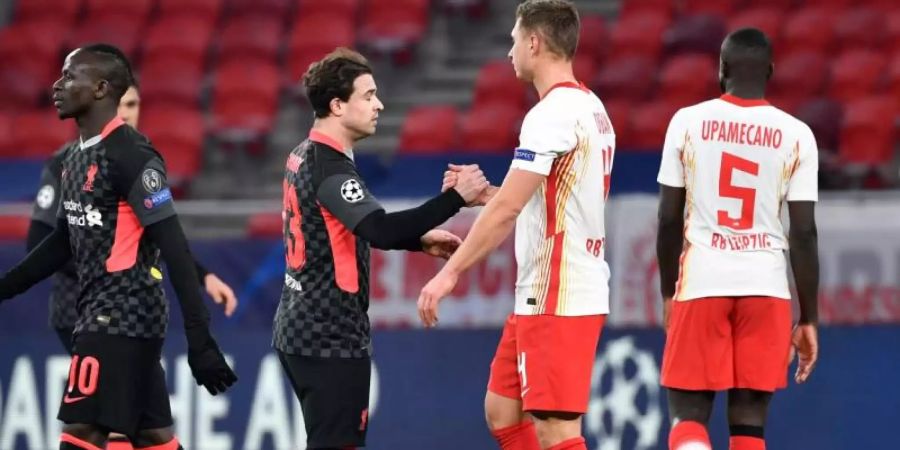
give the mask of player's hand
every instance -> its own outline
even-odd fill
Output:
[[[204,386],[211,395],[215,395],[224,392],[237,381],[237,377],[226,361],[217,344],[206,328],[197,330],[186,330],[188,341],[188,362],[197,384]]]
[[[420,319],[425,327],[433,327],[437,325],[438,320],[437,313],[438,305],[441,299],[449,294],[458,282],[458,275],[452,274],[442,270],[424,286],[420,294],[417,305]]]
[[[215,303],[223,306],[226,317],[230,317],[234,312],[238,305],[238,301],[231,287],[224,282],[219,277],[212,273],[208,273],[204,278],[205,289]]]
[[[673,301],[671,297],[667,297],[669,298],[664,298],[663,303],[663,307],[662,314],[663,312],[662,323],[663,327],[666,334],[668,332],[671,314],[673,304],[672,301]]]
[[[456,186],[458,179],[458,173],[468,168],[473,168],[477,169],[478,165],[458,165],[450,163],[452,164],[448,164],[448,169],[444,174],[441,192],[445,191]],[[499,191],[499,187],[493,186],[492,187],[489,182],[487,186],[477,198],[467,206],[484,206]]]
[[[421,237],[421,240],[424,252],[430,255],[446,259],[450,257],[462,243],[462,239],[454,234],[444,230],[435,229],[431,230]]]
[[[456,166],[451,164],[450,169],[456,173],[456,181],[453,187],[465,201],[468,206],[475,206],[477,202],[489,185],[487,180],[483,173],[477,165]]]
[[[818,342],[816,325],[812,324],[799,324],[794,329],[792,335],[792,345],[790,357],[792,361],[795,355],[799,358],[795,375],[795,380],[798,384],[803,383],[808,379],[814,369],[818,356]]]

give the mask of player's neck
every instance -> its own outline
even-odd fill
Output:
[[[78,126],[81,139],[84,141],[94,137],[100,135],[106,125],[115,118],[117,113],[116,109],[107,110],[102,108],[95,108],[86,112],[82,115],[76,118],[76,122]]]
[[[539,96],[544,97],[554,85],[566,82],[578,82],[574,75],[571,61],[552,61],[545,64],[540,67],[535,69],[533,84]]]
[[[726,94],[728,94],[743,99],[753,100],[758,99],[765,99],[765,86],[735,84],[731,84],[726,87]]]
[[[312,130],[323,134],[334,140],[343,147],[336,150],[346,152],[353,148],[354,140],[348,136],[344,129],[337,121],[324,119],[316,119],[312,127]]]

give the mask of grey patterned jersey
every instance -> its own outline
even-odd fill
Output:
[[[78,279],[74,264],[72,260],[52,277],[52,284],[49,302],[49,325],[56,329],[63,329],[74,328],[78,317],[76,310],[76,303],[80,290]],[[62,169],[62,164],[68,151],[78,145],[78,141],[64,144],[48,161],[42,170],[39,190],[35,199],[31,220],[43,223],[51,227],[56,227],[57,223],[56,215],[58,208],[60,195],[60,177]]]
[[[88,331],[142,338],[161,338],[165,335],[168,318],[168,305],[162,289],[162,275],[158,268],[158,248],[143,233],[145,227],[174,215],[171,193],[166,183],[165,170],[160,156],[145,137],[116,117],[105,127],[101,135],[91,139],[70,150],[63,162],[61,174],[61,195],[58,217],[67,220],[72,253],[80,284],[80,295],[77,302],[78,319],[75,332]]]
[[[364,217],[383,208],[366,188],[353,163],[336,142],[314,131],[309,139],[293,150],[288,158],[284,178],[284,235],[287,265],[283,290],[274,322],[274,347],[285,353],[326,358],[359,358],[371,355],[370,325],[367,313],[369,302],[369,243],[353,234],[355,227]]]

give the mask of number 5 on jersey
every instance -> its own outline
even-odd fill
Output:
[[[736,230],[746,230],[753,227],[755,210],[756,188],[736,186],[733,183],[733,174],[735,170],[747,173],[754,176],[758,175],[759,164],[727,152],[723,152],[720,169],[719,180],[719,193],[720,197],[736,199],[741,201],[740,214],[737,218],[731,217],[726,210],[717,210],[717,219],[718,225]]]

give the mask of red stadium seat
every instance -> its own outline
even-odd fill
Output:
[[[798,95],[773,93],[769,95],[766,95],[766,99],[771,105],[788,113],[794,115],[798,110],[800,106],[809,101],[809,97],[807,97]]]
[[[30,226],[30,217],[26,216],[4,216],[0,218],[0,240],[4,240],[20,242],[25,240],[28,234],[28,230]]]
[[[414,108],[408,112],[402,128],[399,147],[400,151],[407,153],[431,153],[457,149],[458,121],[458,113],[456,107],[449,105],[436,105],[434,106],[425,106]]]
[[[94,20],[82,22],[72,34],[68,42],[68,47],[72,49],[88,44],[101,42],[114,45],[131,58],[135,55],[141,36],[142,21],[136,19],[132,20],[129,16],[121,15],[105,15]]]
[[[284,222],[280,214],[272,213],[259,213],[250,217],[247,227],[247,237],[262,238],[281,237],[284,231]]]
[[[58,61],[65,39],[69,32],[69,24],[58,19],[50,18],[46,19],[35,19],[22,23],[16,23],[0,29],[0,58],[3,58],[4,64],[15,64],[22,59],[33,59]]]
[[[375,0],[370,2],[368,12],[364,17],[361,24],[361,42],[379,53],[394,53],[407,50],[420,41],[424,35],[428,24],[427,7],[406,8]]]
[[[646,56],[627,55],[606,62],[595,82],[595,90],[602,99],[613,98],[617,99],[642,100],[653,94],[656,83],[656,75],[658,68],[655,62]]]
[[[310,64],[320,59],[338,47],[353,47],[356,40],[356,28],[353,20],[349,17],[329,14],[303,16],[295,23],[289,39],[286,54],[286,66],[287,70],[285,84],[289,85],[297,83],[308,69]]]
[[[841,54],[832,62],[831,73],[831,82],[829,88],[829,93],[832,98],[848,101],[874,94],[881,87],[887,67],[887,61],[882,53],[874,50],[851,50]]]
[[[896,138],[895,134],[894,121],[885,118],[894,118],[897,110],[893,102],[884,98],[874,97],[854,101],[845,105],[843,124],[841,128],[839,156],[845,164],[876,165],[890,161],[893,157]]]
[[[246,136],[254,136],[266,133],[271,129],[278,103],[278,95],[280,88],[280,75],[275,61],[256,60],[251,62],[246,60],[226,63],[218,67],[215,74],[215,83],[213,89],[214,130],[219,134],[235,132],[238,138],[242,139]]]
[[[803,98],[817,96],[823,92],[828,76],[828,66],[824,55],[816,52],[800,52],[789,54],[776,60],[772,82],[772,92],[784,96],[793,96]]]
[[[105,17],[114,16],[119,17],[124,16],[129,18],[132,23],[142,25],[151,12],[156,0],[130,0],[126,1],[118,0],[85,0],[87,15],[85,20],[90,21],[95,21]]]
[[[234,16],[217,35],[217,43],[219,47],[218,56],[220,60],[231,59],[239,60],[248,57],[254,57],[268,59],[276,59],[283,41],[283,18],[272,15],[253,14],[253,15]]]
[[[36,58],[18,60],[15,64],[0,66],[0,95],[4,99],[0,104],[0,109],[19,110],[31,108],[49,100],[51,95],[53,82],[60,77],[61,63],[55,58],[40,60]]]
[[[306,16],[321,14],[332,14],[345,17],[354,20],[357,16],[360,0],[300,0],[297,19],[300,19]]]
[[[631,144],[631,127],[630,120],[632,105],[626,100],[614,100],[610,101],[604,101],[604,106],[606,110],[614,129],[616,137],[616,144],[618,148],[628,148]]]
[[[835,151],[838,147],[842,116],[842,105],[834,100],[823,98],[817,98],[806,102],[798,107],[795,116],[808,125],[813,132],[819,149]]]
[[[187,16],[203,20],[210,23],[214,23],[221,13],[224,5],[224,0],[193,0],[189,1],[179,0],[158,0],[159,4],[159,11],[161,17]]]
[[[601,15],[585,15],[580,18],[580,35],[578,45],[578,54],[582,56],[586,56],[598,62],[606,56],[609,48],[609,29],[605,18]]]
[[[636,12],[620,18],[612,27],[611,38],[613,57],[630,54],[645,56],[655,60],[659,55],[662,48],[662,36],[669,23],[669,17],[664,13],[652,11]]]
[[[164,158],[169,178],[173,184],[180,185],[189,180],[199,172],[202,162],[203,140],[205,136],[205,124],[201,113],[195,109],[166,107],[162,108],[146,109],[141,117],[141,130],[151,141]]]
[[[674,11],[673,5],[676,3],[669,0],[623,0],[622,5],[621,14],[619,20],[633,14],[642,14],[647,12],[651,12],[664,15],[669,18],[673,13]]]
[[[160,19],[150,28],[144,43],[144,60],[148,61],[156,58],[179,59],[195,65],[197,61],[204,61],[212,39],[213,23],[204,18],[196,18],[189,16],[174,16]]]
[[[284,18],[289,17],[293,2],[290,0],[229,0],[228,3],[229,8],[228,11],[230,15],[238,15],[250,13],[262,13]]]
[[[672,103],[685,106],[707,100],[716,94],[717,83],[717,64],[710,56],[694,54],[672,57],[663,67],[660,76],[660,86],[659,97]]]
[[[632,109],[630,121],[631,127],[632,144],[636,150],[650,150],[656,152],[661,152],[663,147],[668,124],[675,113],[681,106],[664,101],[655,101],[639,105]]]
[[[663,40],[667,53],[704,53],[718,56],[726,30],[724,22],[719,16],[710,14],[699,14],[682,17],[675,21],[663,35]]]
[[[148,105],[175,104],[196,107],[199,103],[203,85],[204,75],[201,63],[190,64],[179,59],[158,57],[145,61],[140,72],[140,89],[142,94],[143,102]]]
[[[500,102],[519,109],[523,109],[525,105],[525,94],[528,87],[517,79],[511,63],[507,60],[498,59],[485,64],[479,71],[475,86],[474,105],[484,105],[496,102]]]
[[[82,7],[82,1],[78,0],[22,0],[16,2],[16,13],[14,17],[16,22],[20,23],[33,20],[55,19],[70,24],[76,19]]]
[[[743,10],[730,17],[727,24],[727,31],[730,32],[743,28],[750,27],[758,28],[765,33],[776,49],[778,48],[778,41],[780,28],[781,24],[784,20],[784,10],[775,6],[766,6]]]
[[[751,2],[747,1],[740,10],[745,11],[751,8],[773,8],[784,12],[798,5],[804,3],[803,0],[754,0]]]
[[[491,152],[503,154],[508,154],[515,148],[517,140],[516,128],[523,117],[522,111],[517,108],[500,103],[493,103],[488,105],[471,108],[461,121],[461,140],[460,144],[463,150],[478,152]]]
[[[597,75],[599,68],[599,64],[593,59],[588,56],[582,56],[580,53],[576,55],[573,66],[574,74],[577,80],[586,84],[591,82]]]
[[[830,8],[835,10],[840,9],[847,8],[853,6],[857,2],[853,0],[815,0],[807,3],[814,3],[820,6]]]
[[[889,95],[895,102],[899,112],[900,110],[900,55],[896,54],[891,58],[891,62],[886,74]]]
[[[13,124],[14,120],[12,112],[6,112],[0,111],[0,158],[5,157],[18,157],[13,134]]]
[[[45,108],[40,110],[33,110],[18,114],[14,117],[13,126],[13,141],[21,157],[44,158],[49,156],[62,145],[71,140],[77,135],[76,127],[73,120],[61,121],[53,108]]]
[[[833,26],[837,17],[833,11],[823,7],[809,6],[788,15],[783,27],[780,41],[785,48],[778,50],[780,54],[785,54],[798,51],[827,52],[831,48],[833,40]]]
[[[895,52],[900,51],[900,9],[898,9],[886,14],[885,18],[886,26],[886,44],[889,49]]]
[[[736,3],[739,3],[735,0],[687,0],[682,2],[682,12],[686,14],[712,14],[724,18],[730,15],[735,8]]]
[[[865,8],[854,8],[838,15],[835,25],[835,42],[845,49],[862,48],[878,49],[885,41],[887,32],[884,14],[875,9]]]

